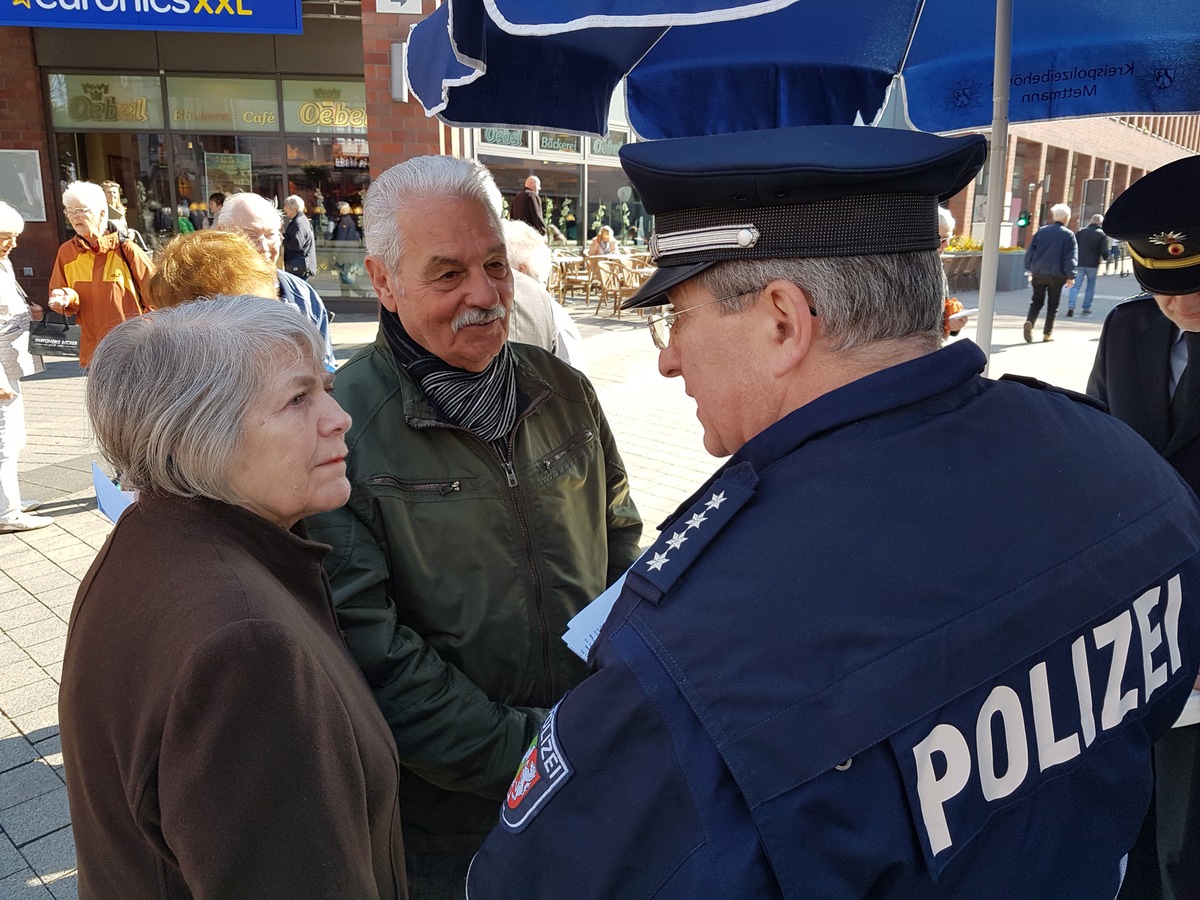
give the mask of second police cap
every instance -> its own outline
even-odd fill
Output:
[[[1127,242],[1135,277],[1143,289],[1155,294],[1174,295],[1200,292],[1200,156],[1192,156],[1173,162],[1145,175],[1131,185],[1114,201],[1105,215],[1103,229],[1110,237]]]
[[[937,249],[940,243],[937,206],[971,182],[986,158],[986,139],[978,135],[950,138],[896,129],[830,125],[787,128],[626,144],[620,151],[621,162],[648,213],[655,215],[655,230],[649,245],[657,269],[623,308],[647,307],[668,303],[665,292],[722,260],[862,255]]]

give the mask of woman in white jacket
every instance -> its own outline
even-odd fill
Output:
[[[42,308],[30,302],[17,283],[9,256],[24,228],[24,222],[18,211],[0,200],[0,532],[28,531],[50,525],[54,521],[51,517],[32,515],[23,510],[18,481],[17,466],[18,454],[25,444],[25,423],[20,378],[40,370],[40,358],[36,360],[29,353],[29,330],[31,322],[42,318]]]

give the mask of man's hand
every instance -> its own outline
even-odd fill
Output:
[[[0,388],[0,401],[5,401],[13,399],[16,395],[14,391],[4,388]]]
[[[38,322],[43,320],[44,315],[44,311],[41,305],[27,301],[27,307],[31,317],[32,321]]]
[[[1070,278],[1065,282],[1064,287],[1068,287],[1068,288],[1073,286],[1075,282],[1075,278]]]

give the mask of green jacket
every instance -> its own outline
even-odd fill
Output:
[[[509,439],[511,464],[504,462],[492,445],[442,420],[397,362],[381,333],[374,345],[359,352],[336,375],[336,397],[354,419],[347,437],[351,496],[344,508],[309,519],[309,535],[334,547],[326,562],[341,627],[395,736],[401,762],[401,818],[410,852],[471,851],[497,822],[499,805],[548,707],[584,677],[587,668],[561,640],[569,619],[634,562],[643,525],[630,496],[625,470],[593,388],[583,375],[538,348],[516,344],[519,388],[528,400]]]

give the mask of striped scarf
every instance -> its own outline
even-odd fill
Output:
[[[507,342],[483,371],[475,373],[452,366],[428,351],[409,336],[395,313],[381,308],[381,322],[385,337],[398,362],[417,383],[439,413],[452,424],[464,428],[485,441],[498,442],[512,430],[517,414],[516,362]]]

